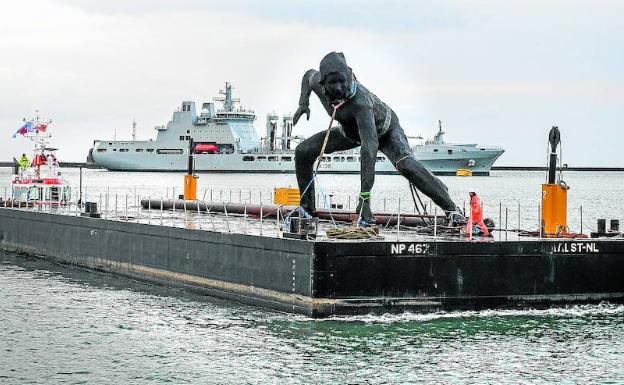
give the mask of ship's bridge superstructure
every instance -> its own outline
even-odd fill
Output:
[[[156,143],[164,143],[187,142],[191,138],[198,144],[208,144],[215,145],[219,150],[218,152],[224,154],[236,152],[252,152],[260,146],[260,140],[252,124],[256,118],[254,111],[238,108],[234,105],[240,101],[232,97],[232,87],[230,83],[226,83],[225,89],[219,92],[224,96],[214,98],[214,102],[223,102],[223,109],[216,110],[213,102],[203,103],[199,115],[196,111],[195,103],[191,101],[183,101],[180,109],[174,112],[172,120],[168,122],[166,126],[156,126],[157,135]],[[181,148],[185,149],[184,144],[180,143]]]

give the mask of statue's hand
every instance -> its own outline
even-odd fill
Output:
[[[301,116],[305,113],[306,115],[307,120],[309,120],[310,114],[310,110],[308,105],[300,105],[295,113],[293,117],[293,125],[296,125]]]

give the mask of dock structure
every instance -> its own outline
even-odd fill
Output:
[[[2,250],[46,258],[65,263],[164,284],[181,286],[213,296],[264,307],[316,317],[346,314],[473,309],[497,307],[543,307],[571,303],[624,302],[624,240],[621,236],[595,239],[516,238],[507,241],[490,238],[469,241],[465,238],[423,235],[407,227],[382,229],[383,239],[361,240],[334,240],[323,236],[323,230],[334,226],[330,221],[321,223],[316,240],[289,239],[284,237],[277,218],[255,217],[245,214],[219,213],[198,209],[155,210],[152,205],[103,211],[100,218],[85,216],[82,207],[74,205],[54,207],[7,205],[6,201],[0,204],[0,246]]]

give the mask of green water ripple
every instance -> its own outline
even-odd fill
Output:
[[[107,275],[66,268],[43,261],[2,254],[0,271],[0,383],[109,384],[285,384],[384,383],[503,384],[590,384],[624,383],[624,306],[608,304],[580,306],[543,310],[492,310],[488,311],[341,317],[320,320],[265,310],[188,293],[181,290],[148,285]]]

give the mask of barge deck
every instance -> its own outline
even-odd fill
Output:
[[[128,212],[109,212],[98,218],[82,216],[75,205],[64,207],[0,208],[0,249],[21,253],[149,281],[180,286],[221,298],[315,317],[348,314],[469,309],[499,307],[535,307],[556,306],[569,303],[624,302],[624,238],[556,239],[514,237],[506,241],[490,238],[468,241],[464,238],[421,235],[407,228],[382,229],[383,240],[332,240],[323,236],[323,230],[334,225],[323,221],[316,241],[282,238],[278,220],[205,212],[153,210],[138,207]]]

